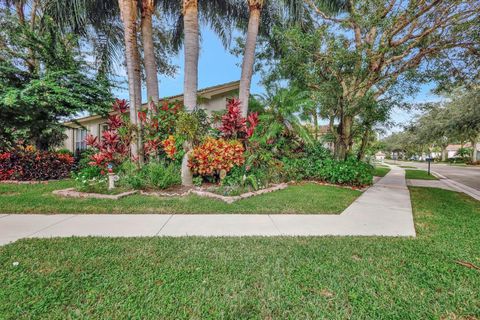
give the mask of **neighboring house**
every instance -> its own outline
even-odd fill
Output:
[[[458,144],[451,144],[447,146],[448,158],[453,158],[457,156],[457,154],[458,150],[462,148],[462,145]],[[477,159],[479,158],[480,154],[480,143],[477,143],[476,146],[477,155]],[[470,148],[472,147],[471,143],[467,143],[463,145],[463,148]]]
[[[107,119],[99,115],[91,115],[64,123],[66,127],[66,132],[67,137],[64,142],[64,148],[76,153],[86,149],[85,139],[88,133],[98,137],[107,129]],[[239,81],[236,81],[202,89],[198,91],[198,95],[199,107],[203,108],[209,113],[216,111],[220,111],[226,109],[227,98],[238,96],[239,86]],[[159,101],[162,102],[166,100],[171,102],[183,100],[183,94],[163,98]],[[144,103],[142,107],[147,106]]]
[[[383,163],[385,159],[386,155],[386,154],[381,151],[380,151],[376,153],[375,154],[375,158],[376,160],[381,162]]]
[[[330,126],[328,125],[320,125],[318,128],[318,138],[322,143],[324,147],[328,149],[332,152],[334,152],[334,147],[335,149],[334,142],[332,141],[333,137],[333,136],[330,131]]]

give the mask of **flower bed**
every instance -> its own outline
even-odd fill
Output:
[[[330,151],[324,148],[321,142],[305,138],[266,109],[261,114],[253,113],[243,116],[240,110],[240,103],[236,98],[227,102],[227,110],[219,119],[210,118],[202,108],[187,113],[181,106],[164,102],[158,105],[150,103],[148,108],[139,112],[139,119],[142,123],[142,129],[134,128],[127,118],[128,104],[123,100],[116,100],[113,107],[115,113],[108,118],[108,128],[100,138],[88,136],[86,141],[91,151],[80,170],[73,175],[78,185],[78,191],[89,193],[107,193],[106,172],[112,172],[118,176],[117,186],[126,190],[141,190],[142,194],[165,196],[181,196],[193,193],[232,202],[245,197],[276,189],[290,181],[315,181],[326,184],[348,186],[352,188],[361,189],[371,184],[373,169],[371,165],[351,157],[343,161],[335,160]],[[137,133],[142,135],[145,154],[141,162],[130,154],[131,144]],[[176,190],[182,181],[185,185],[193,184],[198,188]]]
[[[70,154],[42,151],[37,151],[33,148],[24,148],[18,147],[14,149],[0,153],[0,181],[37,181],[56,180],[69,177],[72,168],[74,164],[74,159]]]
[[[199,196],[217,199],[223,201],[227,203],[232,203],[236,201],[263,194],[272,192],[284,189],[289,186],[285,183],[280,184],[271,186],[267,188],[249,192],[243,193],[237,196],[226,196],[211,192],[203,190],[194,189],[190,192]]]
[[[78,198],[87,198],[106,199],[117,200],[135,194],[139,194],[147,196],[170,197],[184,197],[193,194],[202,197],[206,197],[220,200],[229,203],[255,196],[271,192],[284,189],[289,186],[285,183],[274,185],[268,188],[244,193],[236,196],[225,196],[209,191],[206,188],[196,187],[187,188],[183,187],[173,188],[167,191],[148,191],[136,190],[124,192],[117,194],[110,194],[78,191],[74,188],[71,188],[53,191],[52,193],[59,196]]]

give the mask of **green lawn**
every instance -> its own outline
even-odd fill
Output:
[[[69,188],[73,186],[73,181],[62,181],[47,184],[27,185],[0,184],[0,213],[152,213],[296,213],[303,214],[326,213],[338,214],[351,204],[362,192],[339,187],[311,184],[290,186],[286,189],[238,201],[231,205],[219,200],[199,197],[194,195],[182,198],[162,198],[150,196],[133,195],[119,200],[64,198],[52,194],[53,190]]]
[[[411,188],[418,238],[352,237],[202,238],[83,238],[24,240],[0,248],[0,319],[133,318],[212,319],[216,318],[239,319],[349,319],[476,319],[480,317],[480,271],[460,265],[457,261],[480,265],[480,203],[462,194],[439,189]]]
[[[376,166],[374,169],[374,176],[383,177],[390,171],[390,168],[386,167],[382,167]]]
[[[407,168],[406,173],[406,179],[412,179],[431,180],[438,180],[438,178],[431,174],[429,175],[428,176],[428,172],[423,170],[408,170]]]
[[[402,165],[398,167],[403,168],[407,168],[416,169],[416,167],[414,166],[402,166]]]

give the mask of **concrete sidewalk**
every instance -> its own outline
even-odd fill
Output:
[[[25,238],[84,236],[132,237],[141,236],[329,236],[415,236],[415,232],[409,192],[406,186],[403,169],[393,166],[389,173],[366,191],[340,215],[309,215],[273,214],[269,215],[251,214],[202,214],[170,215],[148,214],[140,215],[110,214],[91,214],[87,215],[67,214],[51,215],[29,214],[0,215],[0,245]]]

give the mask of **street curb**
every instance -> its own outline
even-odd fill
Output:
[[[458,182],[452,180],[436,172],[432,171],[430,172],[442,180],[441,181],[459,191],[460,192],[464,193],[479,201],[480,201],[480,191],[470,187]]]

